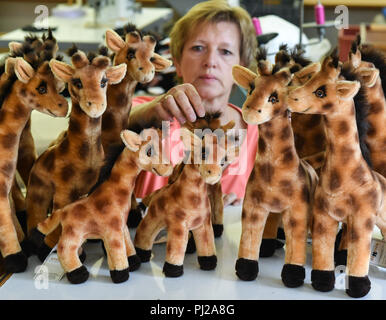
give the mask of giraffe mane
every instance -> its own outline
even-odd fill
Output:
[[[372,168],[372,164],[369,150],[367,145],[365,141],[369,127],[368,117],[370,106],[367,99],[366,91],[363,85],[361,85],[359,90],[355,97],[354,96],[355,115],[358,133],[360,147],[362,155],[365,160],[371,169]],[[356,74],[354,69],[348,64],[343,64],[342,66],[340,75],[344,77],[347,81],[359,81],[361,84],[361,79],[358,74]]]

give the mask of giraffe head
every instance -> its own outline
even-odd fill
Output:
[[[124,77],[126,73],[126,64],[121,64],[117,66],[112,66],[108,57],[101,54],[98,55],[91,53],[87,56],[84,52],[79,50],[74,46],[68,51],[71,58],[72,66],[52,58],[50,62],[50,66],[55,75],[60,79],[68,84],[68,89],[72,98],[78,102],[81,109],[91,118],[97,118],[101,116],[106,109],[107,103],[106,93],[107,85],[119,83]]]
[[[352,67],[359,76],[363,85],[368,88],[372,88],[375,84],[380,75],[378,70],[372,62],[362,60],[362,54],[360,50],[360,35],[352,43],[347,63]]]
[[[242,107],[243,119],[249,124],[260,124],[270,120],[286,110],[285,98],[287,86],[291,80],[292,75],[288,67],[274,72],[272,65],[266,58],[265,52],[258,54],[258,65],[257,74],[244,67],[237,65],[233,66],[232,73],[236,83],[248,91],[247,97]]]
[[[127,65],[127,76],[131,77],[132,79],[141,83],[146,83],[151,81],[155,75],[155,71],[161,71],[171,66],[172,62],[162,57],[154,52],[156,41],[153,36],[147,35],[143,36],[138,29],[133,25],[130,24],[125,27],[125,41],[114,31],[110,29],[106,31],[106,43],[110,50],[114,52],[114,65],[124,63]]]
[[[163,140],[162,142],[162,133],[160,129],[149,128],[142,130],[140,134],[134,132],[126,129],[121,132],[121,138],[127,148],[136,154],[136,165],[142,170],[153,172],[155,174],[161,176],[168,176],[173,172],[173,167],[169,160],[169,159],[162,158],[166,156],[162,153]]]
[[[180,128],[180,136],[186,150],[190,152],[193,163],[198,169],[199,173],[206,184],[216,184],[221,178],[225,165],[231,163],[236,157],[239,149],[235,146],[225,148],[225,135],[214,132],[204,130],[201,137],[200,137],[192,132],[187,128]]]
[[[325,57],[322,62],[320,71],[314,74],[311,79],[307,81],[303,86],[289,89],[288,98],[288,105],[290,110],[294,112],[321,114],[327,114],[344,111],[341,102],[352,100],[359,90],[361,85],[359,81],[349,81],[340,79],[341,66],[335,50],[331,55]]]

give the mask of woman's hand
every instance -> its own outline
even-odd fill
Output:
[[[197,92],[194,86],[188,83],[178,85],[170,89],[166,94],[159,98],[153,107],[155,111],[162,120],[167,120],[172,121],[174,116],[182,125],[185,121],[193,122],[199,117],[203,117],[205,114],[205,110],[203,106],[201,98]]]
[[[238,196],[234,193],[229,193],[231,194],[223,194],[223,199],[224,207],[231,205],[236,206],[241,204],[242,200],[242,199],[236,197]]]

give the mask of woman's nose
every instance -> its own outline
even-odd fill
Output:
[[[213,68],[217,66],[217,59],[216,54],[214,50],[208,50],[206,56],[205,54],[204,66],[208,68]]]

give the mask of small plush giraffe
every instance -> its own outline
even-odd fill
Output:
[[[265,59],[258,59],[258,75],[242,66],[234,66],[232,71],[235,82],[248,91],[248,95],[242,107],[243,117],[247,123],[259,125],[259,146],[254,166],[248,181],[242,209],[242,230],[236,267],[236,274],[242,280],[250,281],[255,279],[258,274],[258,261],[260,246],[266,221],[270,213],[282,214],[283,223],[286,237],[286,247],[285,262],[281,275],[284,285],[288,287],[297,287],[302,285],[305,279],[306,241],[311,211],[312,196],[317,180],[317,176],[313,168],[297,156],[290,117],[285,100],[288,84],[293,76],[288,68],[281,69],[273,68],[269,61]]]
[[[222,138],[213,133],[204,133],[203,140],[186,128],[180,128],[180,134],[186,149],[190,151],[192,161],[184,160],[182,171],[174,182],[165,186],[153,195],[147,213],[138,226],[134,241],[135,248],[142,262],[146,262],[150,260],[152,246],[157,235],[162,229],[167,228],[167,236],[166,257],[163,270],[166,277],[180,277],[183,273],[183,263],[190,230],[192,231],[196,246],[200,268],[204,270],[213,270],[217,264],[213,231],[211,220],[210,204],[207,192],[207,184],[216,184],[222,176],[222,166],[227,161],[233,161],[236,153],[235,149],[225,150]],[[200,160],[202,156],[204,161]]]
[[[86,239],[102,239],[106,248],[111,278],[114,283],[120,283],[126,281],[129,277],[129,271],[133,271],[139,268],[140,262],[131,240],[126,222],[130,206],[130,196],[133,191],[136,178],[141,170],[151,171],[162,176],[169,176],[173,170],[169,160],[165,162],[161,160],[161,131],[152,128],[143,130],[140,135],[132,131],[126,130],[122,131],[122,139],[126,147],[120,154],[112,169],[108,178],[96,187],[89,195],[53,212],[51,216],[39,224],[33,231],[29,239],[37,248],[41,245],[45,236],[51,232],[60,224],[63,230],[58,245],[58,257],[69,281],[74,284],[78,284],[84,282],[88,279],[89,273],[78,257],[78,250]]]
[[[370,252],[370,244],[374,223],[381,229],[382,234],[386,235],[386,210],[384,205],[386,198],[386,179],[381,175],[370,168],[364,157],[360,142],[362,138],[358,133],[358,127],[357,120],[365,121],[356,115],[366,113],[359,103],[354,103],[354,97],[363,94],[360,89],[362,84],[358,81],[350,81],[340,78],[341,69],[336,51],[323,60],[320,71],[302,86],[290,90],[288,96],[289,107],[292,111],[299,112],[323,114],[327,135],[327,142],[326,159],[321,171],[319,183],[316,188],[313,212],[312,239],[312,249],[313,257],[311,279],[313,287],[319,291],[331,291],[334,287],[335,278],[334,267],[334,243],[339,220],[345,222],[347,226],[348,260],[347,268],[348,280],[346,292],[352,297],[363,297],[369,292],[371,285],[368,275]]]
[[[137,84],[150,82],[154,77],[156,71],[161,71],[170,67],[172,62],[162,57],[154,52],[156,41],[152,35],[144,35],[132,24],[127,24],[124,28],[124,40],[112,29],[106,31],[106,44],[110,50],[114,52],[113,64],[116,65],[124,63],[127,65],[127,72],[125,78],[118,84],[108,86],[107,91],[107,109],[102,118],[102,146],[107,154],[109,146],[120,143],[120,132],[127,127],[129,115],[131,110],[132,99]],[[142,217],[134,193],[131,200],[132,210],[129,216],[128,221],[129,226],[137,226],[139,222],[138,216]]]
[[[1,191],[0,204],[1,211],[0,247],[3,258],[6,272],[20,272],[24,271],[27,265],[27,258],[21,250],[15,230],[14,222],[12,221],[10,204],[8,198],[14,178],[16,167],[17,157],[19,146],[20,135],[28,120],[33,109],[55,116],[65,116],[68,111],[68,102],[57,92],[61,82],[55,78],[49,66],[48,61],[38,60],[32,65],[26,62],[23,58],[19,57],[14,59],[14,69],[17,79],[13,84],[8,96],[5,98],[0,110],[0,147],[1,151],[0,164],[1,169],[0,178]],[[6,63],[13,61],[8,58]]]
[[[36,161],[31,172],[26,196],[28,230],[36,227],[37,223],[45,219],[51,205],[55,211],[76,200],[81,196],[87,194],[98,178],[99,172],[104,160],[104,153],[101,141],[101,118],[107,106],[106,97],[107,85],[117,83],[122,80],[126,72],[126,64],[110,67],[110,60],[107,56],[92,54],[87,55],[74,46],[70,51],[72,66],[54,59],[50,60],[50,66],[56,77],[67,83],[69,92],[71,96],[72,107],[67,131],[58,143],[48,148]],[[60,234],[60,227],[45,238],[45,246],[40,247],[38,252],[39,258],[43,260],[57,242]]]

